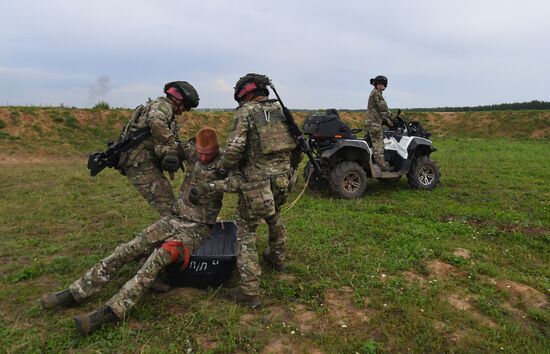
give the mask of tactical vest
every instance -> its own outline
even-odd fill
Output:
[[[262,154],[267,155],[280,152],[287,152],[293,150],[296,146],[296,141],[290,133],[286,119],[279,104],[273,101],[264,101],[253,105],[250,108],[252,128],[252,135],[258,135],[255,137],[251,135],[251,140],[257,140]]]
[[[139,129],[144,128],[149,126],[148,119],[148,115],[151,109],[152,104],[160,100],[166,100],[166,98],[161,97],[156,100],[149,103],[146,106],[140,105],[136,107],[129,122],[124,127],[120,135],[120,138],[124,138],[129,134]],[[147,139],[137,147],[124,153],[123,154],[119,162],[119,167],[123,168],[127,165],[133,164],[137,156],[144,150],[148,151],[147,157],[143,156],[139,159],[145,158],[147,160],[153,161],[158,163],[157,158],[154,152],[155,143],[153,137]],[[179,131],[179,126],[174,119],[169,122],[168,128],[177,136]]]
[[[217,166],[216,161],[220,159],[218,157],[207,165],[203,165],[201,161],[196,161],[194,165],[190,165],[186,172],[185,181],[180,190],[180,194],[178,202],[179,215],[186,220],[208,224],[214,224],[222,206],[223,192],[210,192],[200,197],[197,205],[192,204],[189,200],[189,193],[193,187],[201,186],[204,183],[216,180],[218,175]]]

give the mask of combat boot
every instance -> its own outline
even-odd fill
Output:
[[[71,307],[77,305],[77,302],[72,295],[68,289],[64,289],[64,290],[52,293],[47,293],[42,295],[40,299],[41,304],[44,309],[51,309],[55,307]]]
[[[265,262],[271,266],[275,271],[280,272],[284,271],[285,267],[283,263],[277,263],[275,262],[269,249],[265,249],[262,253],[263,258]]]
[[[120,321],[119,319],[114,313],[109,306],[105,305],[93,311],[86,314],[82,314],[75,317],[76,326],[79,333],[83,336],[88,334],[93,331],[101,325],[105,323],[114,322]]]
[[[261,306],[261,301],[259,296],[257,295],[248,295],[243,293],[240,288],[237,287],[235,288],[230,289],[229,293],[229,297],[234,301],[241,304],[254,308]]]

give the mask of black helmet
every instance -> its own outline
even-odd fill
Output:
[[[175,88],[182,96],[185,107],[189,109],[197,107],[199,103],[199,96],[197,92],[193,86],[189,83],[185,81],[176,81],[165,84],[164,88],[164,92],[168,94],[169,88]]]
[[[238,80],[234,88],[234,98],[237,102],[241,102],[246,94],[257,91],[258,95],[267,96],[269,95],[269,91],[267,87],[271,84],[270,80],[267,76],[253,73],[249,73]]]
[[[373,80],[371,77],[370,82],[370,84],[375,86],[377,84],[382,84],[387,87],[388,83],[388,81],[387,77],[381,75],[377,75]]]

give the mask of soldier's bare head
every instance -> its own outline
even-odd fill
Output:
[[[196,147],[196,151],[197,157],[201,163],[206,165],[212,161],[219,153],[219,145],[216,132],[213,128],[207,127],[203,127],[197,134],[195,138]]]

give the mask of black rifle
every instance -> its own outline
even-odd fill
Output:
[[[110,141],[107,144],[107,150],[104,152],[97,152],[90,155],[88,160],[87,167],[90,171],[90,176],[95,176],[104,169],[108,167],[118,169],[118,164],[122,153],[128,150],[136,147],[152,135],[149,127],[143,127],[131,133],[124,139],[119,138],[117,143]]]
[[[320,167],[318,163],[315,159],[313,155],[312,151],[308,143],[305,139],[303,134],[297,125],[291,113],[287,107],[283,103],[273,84],[270,82],[269,86],[275,94],[281,106],[288,125],[291,133],[297,142],[300,149],[303,152],[307,155],[316,173],[320,175]]]

